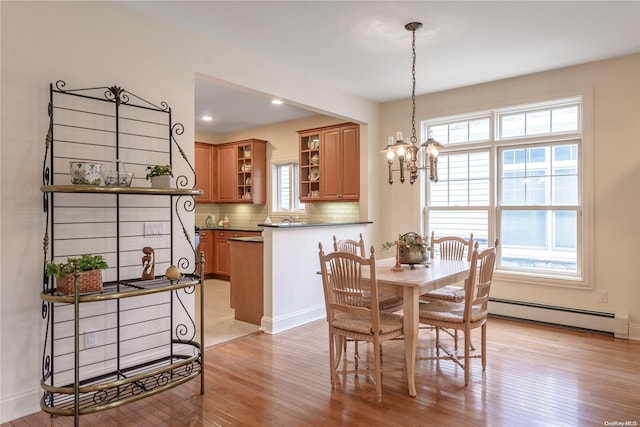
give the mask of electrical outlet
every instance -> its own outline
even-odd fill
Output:
[[[85,333],[85,348],[92,348],[97,346],[97,330],[87,330]]]
[[[150,222],[148,223],[144,223],[144,233],[145,237],[150,236],[157,236],[165,234],[164,223],[160,222]]]
[[[599,290],[598,293],[598,299],[599,303],[607,303],[608,301],[608,291],[606,290]]]

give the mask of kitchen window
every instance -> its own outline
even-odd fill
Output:
[[[300,202],[299,193],[299,166],[298,162],[290,162],[274,163],[273,168],[273,177],[272,181],[273,185],[272,191],[273,197],[272,212],[277,213],[301,213],[305,212],[305,204]]]
[[[468,119],[459,116],[424,122],[422,130],[446,146],[438,158],[439,182],[434,184],[424,177],[422,185],[425,189],[424,224],[428,234],[433,230],[439,235],[458,235],[467,239],[472,232],[482,248],[486,247],[498,237],[500,241],[496,271],[517,276],[553,278],[557,283],[585,281],[584,260],[587,255],[585,249],[584,202],[583,174],[582,98],[573,98],[553,102],[507,108],[470,115]]]

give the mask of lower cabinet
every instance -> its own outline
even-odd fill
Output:
[[[214,258],[215,260],[213,273],[223,278],[229,278],[230,274],[230,251],[228,243],[228,239],[234,237],[257,237],[261,236],[261,232],[240,231],[216,230],[214,233]]]
[[[230,303],[235,312],[235,319],[253,324],[260,325],[264,310],[263,307],[264,303],[263,276],[264,267],[263,254],[263,245],[262,241],[230,239],[229,243],[230,251],[230,271],[231,275],[230,294]]]
[[[213,235],[215,233],[212,231],[199,231],[199,249],[197,253],[204,252],[205,258],[205,266],[204,270],[205,274],[213,274],[215,271],[215,256],[214,258],[215,248],[214,243],[215,239]]]

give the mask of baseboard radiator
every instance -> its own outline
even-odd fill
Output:
[[[611,334],[619,338],[628,338],[629,329],[628,318],[611,313],[583,310],[511,300],[490,297],[489,308],[490,315],[532,321],[547,324],[564,326],[578,329]]]

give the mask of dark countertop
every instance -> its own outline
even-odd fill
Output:
[[[258,224],[259,227],[284,229],[306,227],[331,226],[353,225],[362,224],[372,224],[372,221],[357,221],[353,222],[329,223],[315,223],[311,222],[307,223],[299,222],[301,223],[287,223],[279,222],[281,223],[262,224]]]
[[[232,237],[228,239],[230,242],[233,241],[247,242],[254,243],[263,243],[264,241],[263,237],[260,237],[256,236],[254,237]]]
[[[196,226],[195,229],[196,232],[201,231],[234,231],[257,232],[263,232],[262,228],[253,226],[231,226],[226,228],[222,227],[210,227],[212,228],[204,227],[200,227]]]
[[[372,221],[355,221],[353,222],[327,223],[308,222],[290,223],[283,222],[267,224],[262,223],[255,226],[231,226],[227,228],[221,227],[195,227],[195,231],[214,231],[218,230],[223,231],[234,231],[257,232],[262,232],[264,228],[273,228],[282,229],[295,228],[308,227],[331,226],[356,225],[361,224],[372,224]]]

